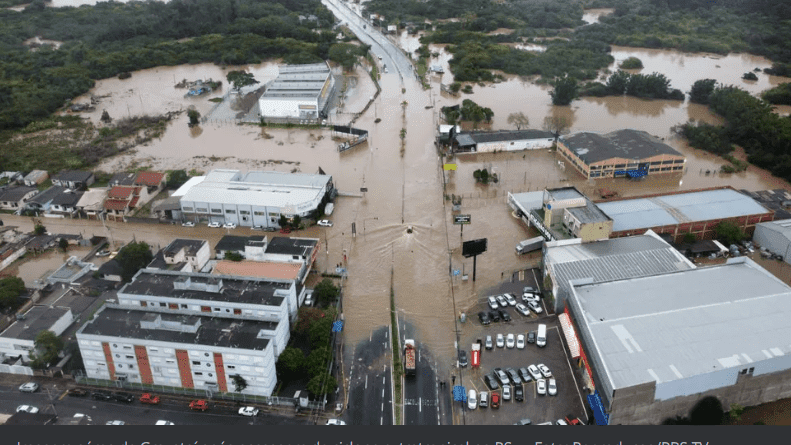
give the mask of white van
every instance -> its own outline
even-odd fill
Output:
[[[539,324],[536,338],[536,342],[537,346],[542,347],[546,346],[547,334],[546,335],[547,329],[545,324]]]
[[[469,390],[468,399],[468,407],[471,411],[472,410],[476,409],[477,405],[477,395],[476,390],[472,389]]]
[[[479,405],[482,409],[488,407],[488,392],[484,391],[481,391],[479,397],[480,395],[480,400]]]

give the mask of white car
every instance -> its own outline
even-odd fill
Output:
[[[541,307],[538,303],[533,301],[530,301],[526,304],[528,304],[529,308],[537,314],[539,314],[543,312],[542,308]]]
[[[195,227],[195,223],[191,221],[187,221],[181,224],[183,225],[181,226],[186,227]]]
[[[508,302],[504,295],[497,295],[496,298],[499,305],[504,308],[508,306]]]
[[[510,306],[515,306],[517,303],[517,301],[513,295],[509,293],[505,293],[504,296]]]
[[[537,393],[541,395],[546,395],[546,380],[544,379],[538,379],[537,382]]]
[[[568,425],[568,423],[563,419],[558,419],[555,424],[558,425]]]
[[[523,293],[522,297],[522,301],[524,302],[528,302],[532,301],[537,302],[541,299],[540,298],[539,296],[533,293]]]
[[[503,334],[497,334],[496,339],[496,344],[498,348],[503,348],[505,345],[505,343]]]
[[[516,345],[517,349],[524,349],[525,347],[525,338],[524,334],[518,334],[516,340]]]
[[[515,344],[515,338],[514,334],[510,333],[507,335],[506,342],[506,347],[510,349],[514,348]]]
[[[548,380],[548,394],[552,396],[554,396],[557,394],[557,390],[556,381],[553,377]]]
[[[171,422],[172,421],[162,420],[158,420],[155,425],[175,425],[175,423]]]
[[[223,228],[228,229],[234,229],[238,226],[237,225],[236,223],[228,222],[223,225]]]
[[[521,303],[520,303],[515,306],[517,311],[523,315],[528,317],[531,313],[527,306]]]
[[[493,310],[497,310],[499,307],[497,300],[495,296],[489,296],[488,299],[488,303],[489,307]]]
[[[339,419],[329,419],[326,424],[327,425],[346,425],[346,422]]]
[[[319,220],[317,223],[317,225],[324,227],[332,227],[333,224],[332,221],[328,220]]]
[[[476,409],[478,402],[476,390],[472,389],[470,389],[468,395],[468,409],[472,410]]]
[[[23,412],[28,413],[38,413],[39,409],[36,407],[28,405],[21,405],[16,408],[16,412],[19,413]]]
[[[303,305],[308,307],[312,306],[313,302],[313,290],[308,290],[310,291],[306,291],[306,296],[303,302]]]
[[[492,337],[489,335],[486,336],[485,344],[485,348],[488,350],[494,349],[493,348],[493,346]]]
[[[35,392],[39,389],[39,385],[37,383],[33,382],[29,382],[24,384],[19,387],[19,391],[24,392],[32,393]]]
[[[508,401],[511,400],[511,386],[509,385],[504,385],[503,388],[503,395],[502,393],[503,399],[504,401]]]
[[[537,367],[544,378],[549,378],[553,377],[553,376],[550,370],[546,365],[542,364],[538,364]]]
[[[221,224],[218,222],[210,222],[209,224],[208,222],[208,227],[213,228],[217,228],[221,227]]]
[[[536,380],[541,379],[541,375],[539,370],[536,366],[531,364],[527,368],[528,371],[534,380]]]
[[[125,425],[125,422],[120,420],[110,420],[105,423],[105,425]]]
[[[253,417],[258,415],[260,411],[256,408],[251,406],[246,406],[248,407],[243,407],[239,409],[238,414],[244,416]]]

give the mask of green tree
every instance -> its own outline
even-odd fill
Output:
[[[34,227],[34,234],[38,236],[46,233],[46,227],[40,224],[35,224]]]
[[[643,68],[643,66],[642,62],[639,58],[635,57],[629,57],[622,62],[620,66],[621,69],[639,69]]]
[[[132,242],[123,247],[115,258],[118,262],[122,269],[122,281],[129,282],[138,271],[149,264],[153,258],[150,247],[146,242]]]
[[[571,77],[566,76],[561,78],[556,78],[552,83],[553,89],[550,93],[553,105],[569,105],[573,100],[578,98],[579,91],[579,87],[577,83],[577,80]]]
[[[522,112],[517,112],[509,114],[508,119],[508,123],[512,125],[516,126],[517,130],[521,130],[523,128],[527,128],[529,124],[529,120],[527,116]]]
[[[277,369],[281,374],[286,373],[290,375],[297,376],[304,374],[306,362],[305,356],[302,350],[294,347],[287,347],[281,352],[277,362]]]
[[[173,189],[177,189],[186,182],[189,178],[185,170],[173,170],[168,174],[167,183],[168,188]]]
[[[689,93],[691,102],[707,105],[710,101],[710,97],[714,90],[716,85],[716,79],[699,79],[693,85]]]
[[[249,386],[246,380],[242,376],[238,374],[235,374],[230,376],[232,381],[234,385],[234,388],[237,393],[240,393]]]
[[[449,87],[452,92],[454,93],[458,93],[460,90],[462,86],[463,85],[459,82],[452,82]]]
[[[190,108],[187,112],[187,114],[189,118],[189,125],[190,127],[194,126],[199,125],[200,121],[200,114],[196,109],[192,108]]]
[[[335,302],[338,296],[339,290],[335,285],[331,279],[326,278],[316,285],[314,289],[314,293],[315,299],[323,305],[328,305]]]
[[[331,374],[325,372],[312,378],[311,378],[307,385],[307,390],[312,394],[319,397],[333,393],[337,387],[337,382]]]
[[[0,279],[0,309],[6,310],[7,309],[16,309],[19,305],[19,298],[26,290],[24,281],[20,278],[15,276]]]
[[[305,367],[308,371],[308,375],[312,377],[318,375],[326,371],[328,363],[331,357],[331,352],[329,347],[320,347],[312,350],[308,356],[305,363]]]
[[[285,214],[281,214],[279,218],[279,226],[282,227],[286,227],[290,224],[288,224],[288,219]]]
[[[45,368],[49,365],[54,364],[58,358],[60,352],[64,346],[64,341],[50,330],[44,330],[38,333],[34,341],[35,351],[30,354],[33,368],[41,369]]]
[[[631,77],[630,73],[620,70],[618,70],[607,79],[606,86],[610,94],[615,95],[622,95],[626,93],[627,86],[629,85],[629,81]]]
[[[229,72],[226,77],[227,80],[237,92],[243,87],[246,86],[259,83],[258,81],[254,79],[254,75],[243,70],[235,70]]]
[[[300,215],[297,214],[296,213],[292,219],[292,224],[294,228],[299,228],[299,227],[301,223],[301,219]]]
[[[231,252],[227,252],[224,256],[225,259],[236,262],[240,262],[244,260],[244,256],[238,252],[232,251]]]
[[[741,418],[742,414],[744,413],[745,409],[744,407],[737,403],[734,403],[730,405],[729,417],[731,418],[732,422],[738,422]]]
[[[69,245],[68,240],[64,239],[66,238],[61,238],[59,241],[59,247],[63,252],[67,252]]]
[[[745,238],[745,233],[734,223],[730,221],[722,221],[715,226],[714,230],[716,237],[726,245],[726,246],[737,243]]]
[[[339,43],[330,46],[328,55],[330,60],[340,64],[345,70],[349,71],[353,69],[357,62],[361,49],[356,45],[348,43]]]

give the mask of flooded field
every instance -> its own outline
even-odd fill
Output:
[[[44,284],[46,277],[62,266],[69,257],[74,256],[81,258],[91,250],[89,247],[81,247],[71,246],[66,253],[58,249],[53,249],[40,254],[34,254],[28,253],[20,260],[0,273],[3,276],[8,276],[15,275],[23,279],[27,287],[37,287]],[[94,263],[99,265],[106,261],[102,257]]]

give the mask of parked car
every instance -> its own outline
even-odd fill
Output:
[[[479,319],[481,324],[484,325],[489,325],[491,322],[491,320],[486,312],[481,311],[478,314]]]
[[[274,227],[270,227],[272,226],[262,229],[266,232],[275,232],[278,230]]]
[[[209,403],[205,400],[199,399],[197,400],[192,400],[189,405],[189,408],[193,410],[206,411],[209,407]]]
[[[536,366],[531,364],[527,368],[528,371],[533,379],[536,380],[541,379],[542,377],[539,370]]]
[[[529,333],[528,331],[527,342],[532,344],[536,342],[536,331],[530,331]]]
[[[532,378],[527,369],[528,368],[523,367],[519,369],[519,374],[523,381],[523,382],[527,383],[531,381],[533,379]]]
[[[491,334],[486,336],[485,344],[485,348],[488,350],[494,349],[493,348],[493,343]]]
[[[495,392],[493,392],[491,396],[491,407],[494,408],[499,408],[500,406],[500,397],[499,393]]]
[[[524,391],[522,386],[520,385],[516,385],[514,391],[514,398],[517,402],[521,402],[524,401]]]
[[[332,227],[333,225],[333,223],[329,220],[319,220],[317,223],[317,225],[324,227]]]
[[[488,304],[491,309],[494,310],[498,309],[499,307],[497,300],[495,296],[489,296],[487,300],[488,300]]]
[[[208,227],[213,228],[217,228],[221,227],[221,224],[218,222],[210,222],[209,224],[208,222]]]
[[[459,367],[465,367],[468,365],[468,361],[466,351],[467,350],[461,349],[458,352]]]
[[[559,419],[554,423],[557,425],[562,425],[564,426],[569,424],[563,419]]]
[[[148,404],[159,404],[160,402],[160,397],[149,393],[145,393],[141,395],[140,399],[139,399],[141,403]]]
[[[535,287],[529,286],[525,286],[523,289],[523,293],[529,293],[540,294],[540,292]]]
[[[195,227],[195,223],[191,221],[187,221],[180,224],[184,227]]]
[[[479,394],[479,407],[484,408],[488,407],[488,399],[489,393],[485,391],[481,391]]]
[[[507,301],[509,306],[515,306],[517,303],[517,301],[513,295],[509,293],[505,293],[503,296]]]
[[[500,309],[498,312],[501,318],[504,322],[510,322],[511,320],[511,318],[507,311],[504,309]]]
[[[92,393],[92,398],[96,400],[109,401],[114,399],[113,395],[107,391],[97,390]]]
[[[34,414],[39,412],[39,409],[36,407],[28,405],[21,405],[16,408],[16,412],[19,413],[29,413]]]
[[[113,399],[119,402],[126,403],[132,403],[135,399],[134,395],[133,395],[129,393],[121,392],[120,392],[113,395]]]
[[[252,417],[256,416],[259,414],[259,410],[257,408],[250,406],[246,406],[248,407],[241,407],[238,412],[238,414],[243,416]]]
[[[527,303],[527,304],[530,309],[537,314],[541,314],[543,311],[539,303],[532,301],[531,301]]]
[[[154,424],[157,425],[176,425],[173,422],[165,420],[156,420],[158,421]]]
[[[516,305],[516,310],[520,313],[525,316],[529,316],[531,313],[528,307],[521,303],[520,303]]]
[[[495,390],[499,389],[499,384],[498,384],[496,376],[492,373],[491,373],[484,376],[484,380],[487,386],[490,390]]]
[[[524,349],[525,347],[525,338],[524,334],[518,334],[516,340],[516,345],[517,349]]]
[[[513,333],[509,333],[506,338],[506,347],[509,349],[513,349],[515,345],[515,337]]]
[[[326,424],[327,425],[346,425],[345,421],[338,419],[329,419]]]
[[[509,385],[504,385],[503,388],[503,394],[502,396],[504,401],[510,401],[511,399],[511,386]]]
[[[489,311],[488,314],[491,321],[495,322],[499,322],[501,318],[500,317],[499,313],[496,311]]]
[[[546,365],[542,364],[538,364],[537,367],[544,378],[551,378],[552,374],[550,370]]]
[[[304,301],[303,300],[303,305],[307,307],[311,307],[313,304],[313,290],[308,290],[307,292],[306,290],[306,295]]]
[[[120,420],[110,420],[105,423],[105,425],[125,425],[125,422]]]
[[[526,303],[532,301],[537,302],[541,299],[540,298],[537,294],[527,292],[522,294],[522,301]]]
[[[524,418],[515,423],[514,425],[531,425],[532,423],[532,421],[530,419],[526,418]]]
[[[236,223],[228,222],[223,225],[223,228],[228,229],[233,229],[237,228],[237,224]]]
[[[257,231],[261,231],[264,230],[264,226],[262,225],[255,225],[251,227],[251,230]]]
[[[546,380],[544,379],[538,379],[536,389],[537,387],[537,393],[541,395],[546,395]]]
[[[503,348],[505,345],[503,334],[497,334],[496,339],[496,344],[498,348]]]
[[[584,425],[584,422],[579,418],[571,418],[567,416],[563,419],[568,423],[566,424],[573,426]]]
[[[518,373],[514,368],[510,367],[506,368],[505,367],[505,371],[508,375],[511,381],[515,385],[521,385],[522,382],[520,377]]]
[[[468,393],[468,399],[467,401],[468,405],[468,409],[472,410],[476,409],[477,405],[477,394],[476,390],[472,389],[470,389]]]
[[[498,367],[494,369],[494,372],[498,379],[500,384],[504,386],[509,384],[510,382],[509,378],[506,372],[502,370],[503,369]]]
[[[557,394],[557,390],[556,381],[553,377],[548,380],[548,394],[552,396],[556,395]]]
[[[67,390],[67,395],[72,396],[79,397],[83,397],[88,395],[87,391],[81,388],[71,388]]]
[[[23,384],[19,387],[19,391],[28,393],[32,393],[38,391],[39,387],[38,383],[32,382],[28,382]]]
[[[508,302],[505,297],[506,296],[500,295],[498,295],[496,296],[498,304],[502,307],[506,307],[508,306]]]
[[[101,250],[95,254],[95,256],[100,257],[105,257],[110,255],[112,253],[108,250]]]

